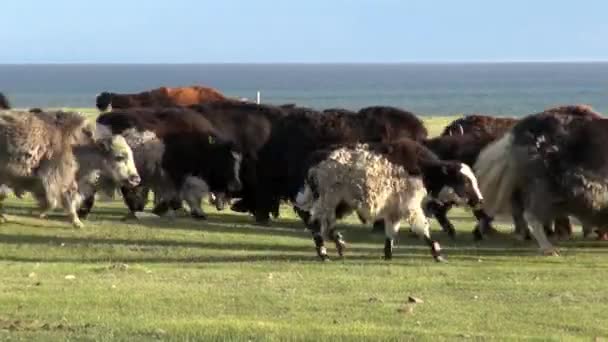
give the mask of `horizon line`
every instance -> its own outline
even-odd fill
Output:
[[[455,64],[552,64],[601,63],[608,63],[608,59],[575,59],[567,60],[562,60],[456,60],[452,61],[448,60],[444,61],[415,61],[361,62],[300,62],[296,61],[278,62],[0,62],[0,66],[16,66],[39,65],[389,65],[412,64],[428,65]]]

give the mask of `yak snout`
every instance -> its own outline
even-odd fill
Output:
[[[127,179],[127,184],[132,187],[135,187],[140,184],[141,180],[140,176],[137,174],[131,174]]]

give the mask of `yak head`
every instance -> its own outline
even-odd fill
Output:
[[[102,172],[108,176],[117,183],[130,187],[136,187],[140,182],[140,177],[136,168],[133,156],[133,153],[123,136],[118,135],[113,135],[113,136],[102,138],[97,141],[97,145],[101,151],[103,162]]]
[[[465,200],[470,207],[477,209],[482,205],[483,197],[478,185],[477,180],[471,168],[464,163],[447,161],[442,161],[424,171],[425,185],[432,197],[442,200],[458,202]],[[453,198],[446,198],[451,196]]]
[[[96,96],[96,107],[102,112],[111,111],[112,99],[114,95],[114,94],[109,92],[102,92]]]

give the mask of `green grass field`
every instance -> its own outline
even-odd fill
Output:
[[[250,217],[226,211],[219,213],[207,207],[210,218],[207,222],[195,221],[185,216],[175,218],[146,218],[136,222],[121,222],[126,210],[120,201],[100,202],[82,230],[72,229],[62,211],[46,220],[35,219],[32,202],[10,199],[6,204],[9,222],[0,226],[0,341],[33,340],[149,341],[153,340],[198,341],[236,341],[465,340],[604,340],[608,339],[606,283],[608,279],[608,247],[606,243],[584,240],[579,236],[573,241],[560,242],[562,257],[541,257],[534,242],[517,240],[509,234],[509,224],[498,225],[502,233],[479,243],[473,242],[470,232],[474,224],[470,212],[454,210],[450,216],[460,232],[453,242],[433,224],[434,234],[442,243],[448,263],[436,264],[421,241],[402,231],[394,259],[389,262],[382,260],[383,235],[375,234],[352,218],[341,224],[349,246],[346,259],[324,263],[318,262],[310,236],[287,205],[282,211],[283,218],[268,227],[254,226]],[[427,123],[436,134],[450,118],[436,118]],[[422,299],[422,303],[408,303],[409,295]],[[335,255],[333,248],[328,244],[330,255]]]

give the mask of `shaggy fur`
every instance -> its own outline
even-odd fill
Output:
[[[96,105],[99,110],[103,112],[111,109],[125,109],[135,107],[156,107],[186,106],[216,101],[223,101],[228,100],[220,92],[213,88],[197,86],[190,86],[188,87],[178,87],[174,88],[164,87],[159,88],[134,94],[121,94],[106,92],[99,94],[96,98]]]
[[[397,140],[403,137],[407,137],[416,141],[420,141],[427,138],[428,132],[421,119],[412,113],[395,107],[379,106],[374,106],[361,109],[358,113],[363,121],[363,125],[371,131],[376,132],[376,136],[369,141],[385,141],[385,142]],[[408,135],[403,133],[408,131]]]
[[[181,205],[180,194],[187,190],[186,198],[192,215],[197,218],[206,218],[201,208],[201,201],[208,191],[227,191],[231,180],[238,179],[238,175],[234,176],[234,164],[238,163],[240,168],[240,155],[234,158],[230,151],[238,151],[209,121],[193,110],[175,107],[176,108],[136,108],[103,114],[97,120],[98,130],[123,135],[133,149],[137,166],[142,176],[142,183],[139,190],[120,189],[132,216],[134,212],[143,210],[151,187],[157,197],[154,212],[161,215],[169,209],[178,209]],[[210,173],[215,177],[195,180],[188,177],[210,177]]]
[[[257,165],[258,187],[256,202],[256,221],[267,222],[269,218],[269,213],[278,209],[280,199],[293,200],[304,181],[307,170],[307,160],[313,152],[334,145],[361,142],[386,142],[404,137],[416,139],[427,134],[419,119],[411,113],[392,108],[375,107],[362,110],[358,113],[343,110],[319,112],[306,108],[297,107],[288,110],[288,114],[274,125],[270,138],[260,151]]]
[[[98,134],[120,134],[124,136],[133,150],[136,164],[142,178],[140,186],[134,189],[120,188],[129,211],[128,217],[134,217],[136,212],[143,210],[147,202],[150,189],[154,191],[159,206],[154,209],[156,213],[163,214],[169,209],[179,209],[182,205],[178,199],[179,189],[175,188],[166,172],[162,167],[162,160],[165,150],[164,138],[169,135],[181,132],[200,132],[211,136],[211,140],[221,139],[211,124],[192,110],[176,107],[174,108],[133,108],[125,110],[116,110],[100,115],[97,119],[97,126]],[[90,198],[89,206],[81,208],[79,214],[84,217],[91,209],[93,202]],[[197,207],[193,205],[191,209],[196,211]],[[164,202],[160,200],[160,193],[164,199]]]
[[[241,192],[224,195],[217,194],[216,198],[227,200],[232,197],[242,198],[230,208],[240,212],[254,212],[257,187],[257,181],[256,170],[259,151],[268,140],[275,124],[286,115],[286,110],[273,106],[247,103],[223,101],[191,106],[190,107],[212,123],[217,130],[221,132],[225,139],[234,143],[237,148],[243,152],[243,161],[240,175],[243,182],[243,188]],[[216,201],[216,207],[220,207],[224,204]]]
[[[583,108],[581,116],[580,107],[572,106],[558,111],[549,111],[530,116],[520,122],[507,134],[482,152],[475,167],[478,173],[482,190],[488,193],[486,197],[486,209],[493,214],[508,213],[514,209],[512,199],[513,194],[518,194],[523,204],[521,209],[531,226],[531,231],[545,254],[554,252],[553,246],[549,243],[542,228],[542,224],[564,214],[573,215],[586,225],[605,226],[608,213],[608,166],[607,154],[601,152],[608,145],[608,120],[600,119],[587,108]],[[568,110],[572,111],[574,115],[567,115]]]
[[[75,212],[81,198],[81,191],[89,191],[90,182],[95,182],[98,175],[103,173],[109,178],[117,182],[135,185],[140,181],[133,160],[132,152],[123,138],[113,136],[95,142],[90,126],[85,118],[75,113],[68,112],[38,113],[6,111],[0,113],[0,183],[19,190],[32,192],[42,210],[41,217],[60,203],[69,214],[73,224],[78,227],[83,226]]]
[[[493,140],[498,139],[518,122],[518,119],[496,117],[480,115],[471,115],[454,121],[445,128],[441,138],[434,139],[429,146],[444,158],[460,160],[472,166],[480,152],[477,148],[486,144]],[[548,108],[543,113],[548,115],[581,117],[589,120],[603,117],[587,105],[568,105]],[[476,238],[481,239],[485,231],[492,230],[490,223],[492,219],[482,210],[474,212],[479,222],[474,232]],[[555,224],[555,232],[560,236],[564,237],[572,235],[572,226],[568,217],[556,217]],[[450,208],[439,203],[433,203],[433,211],[437,218],[444,222],[441,227],[447,228],[452,227],[446,215]],[[521,212],[516,210],[512,212],[515,225],[515,232],[521,235],[527,235],[527,224]],[[549,233],[553,233],[552,222],[547,222],[544,229]],[[521,207],[522,203],[514,203],[519,199],[516,193],[511,201],[514,206]],[[590,233],[589,227],[584,227],[586,236]],[[453,135],[453,139],[444,137]],[[464,136],[462,141],[457,137]]]
[[[476,114],[472,114],[456,120],[447,125],[441,135],[444,136],[451,136],[468,134],[487,135],[495,137],[498,137],[512,127],[518,120],[514,118],[502,117],[498,117]]]
[[[401,139],[393,143],[360,144],[341,146],[315,152],[309,160],[310,167],[304,188],[296,198],[296,206],[299,211],[311,213],[306,222],[312,231],[321,258],[326,258],[325,251],[320,244],[323,236],[327,236],[336,242],[339,252],[343,244],[337,233],[332,231],[334,222],[351,211],[356,211],[363,222],[380,219],[384,221],[387,238],[385,246],[386,257],[390,258],[392,244],[400,219],[410,217],[417,226],[412,229],[422,235],[430,245],[435,257],[440,257],[429,235],[427,222],[420,206],[423,198],[428,192],[432,196],[437,196],[445,187],[451,187],[462,197],[471,199],[477,203],[482,199],[472,172],[465,164],[441,161],[430,151],[423,146],[409,139]]]
[[[336,242],[340,255],[343,249],[341,238],[334,230],[336,208],[342,203],[356,210],[359,215],[365,219],[384,219],[386,238],[392,251],[392,244],[399,230],[400,220],[405,219],[416,233],[430,240],[429,225],[421,206],[422,201],[426,194],[421,175],[410,174],[401,166],[392,163],[382,155],[373,152],[365,145],[357,145],[354,149],[344,148],[333,151],[327,159],[310,169],[305,189],[296,202],[300,209],[311,211],[311,222],[319,222],[320,232],[314,236],[319,256],[323,259],[327,258],[325,247],[318,241],[323,237],[327,237]],[[385,256],[389,260],[393,255],[387,249]]]

